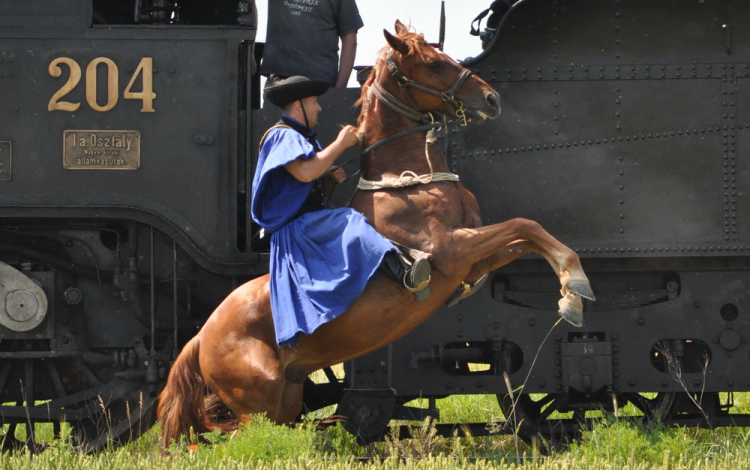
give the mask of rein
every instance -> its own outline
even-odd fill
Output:
[[[414,132],[428,130],[428,131],[440,128],[445,125],[441,122],[435,122],[435,123],[423,125],[421,126],[408,128],[404,130],[398,132],[379,141],[365,149],[361,154],[363,155],[368,153],[373,150],[391,141]]]
[[[463,69],[451,86],[445,92],[430,86],[410,79],[404,76],[393,61],[390,52],[387,57],[388,70],[400,86],[409,102],[410,106],[398,99],[382,87],[376,80],[369,90],[379,101],[396,113],[412,121],[419,123],[429,123],[405,129],[382,139],[363,150],[360,156],[367,154],[374,149],[403,136],[416,132],[428,131],[425,142],[425,156],[431,172],[425,175],[418,175],[412,171],[405,171],[397,178],[390,178],[379,181],[371,181],[360,177],[357,188],[363,190],[376,190],[390,188],[401,188],[415,185],[441,181],[459,181],[459,176],[453,173],[442,172],[434,173],[429,154],[429,145],[435,142],[437,129],[442,128],[451,122],[436,122],[433,112],[421,112],[408,88],[415,88],[419,90],[442,98],[444,102],[454,107],[456,118],[460,120],[462,126],[467,126],[466,110],[460,100],[456,99],[455,94],[473,73],[468,69]],[[367,103],[369,109],[369,96]],[[364,141],[363,134],[360,139]]]

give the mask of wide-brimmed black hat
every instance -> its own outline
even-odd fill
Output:
[[[322,80],[312,80],[302,76],[291,76],[273,85],[266,87],[264,91],[264,98],[279,107],[283,107],[288,104],[298,100],[312,96],[319,96],[325,93],[331,84]]]

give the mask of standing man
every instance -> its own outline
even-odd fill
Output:
[[[427,258],[420,258],[412,262],[404,258],[391,242],[374,229],[362,214],[350,208],[327,209],[324,205],[325,195],[322,178],[334,183],[344,181],[343,169],[330,166],[342,152],[358,142],[357,129],[350,125],[344,126],[335,141],[325,149],[321,147],[312,128],[317,125],[320,108],[316,98],[329,88],[328,82],[293,76],[265,89],[265,99],[280,107],[283,114],[280,122],[268,130],[262,141],[252,189],[251,211],[252,219],[271,235],[270,264],[270,296],[277,341],[280,346],[294,345],[300,333],[309,334],[319,326],[343,313],[363,292],[368,281],[380,267],[386,276],[399,282],[411,292],[426,291],[431,271]]]
[[[269,77],[270,84],[275,83],[274,76],[284,78],[295,75],[303,75],[311,79],[322,80],[336,87],[346,87],[354,64],[357,46],[357,32],[363,25],[355,0],[268,0],[267,36],[260,73]],[[341,44],[341,59],[339,63],[339,40]]]

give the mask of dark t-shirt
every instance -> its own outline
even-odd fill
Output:
[[[312,79],[321,79],[335,85],[338,74],[338,62],[339,38],[362,27],[363,22],[359,14],[355,0],[268,0],[267,38],[260,73],[267,76],[272,73],[285,76],[302,75]]]

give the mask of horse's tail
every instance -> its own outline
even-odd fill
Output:
[[[157,416],[161,426],[162,443],[165,448],[170,446],[173,441],[177,441],[180,435],[191,430],[197,435],[208,432],[216,428],[226,432],[236,428],[236,419],[223,422],[214,422],[211,416],[216,407],[217,400],[215,396],[207,402],[207,389],[205,381],[201,373],[199,362],[200,337],[196,336],[189,341],[178,356],[170,371],[166,386],[160,395]]]

